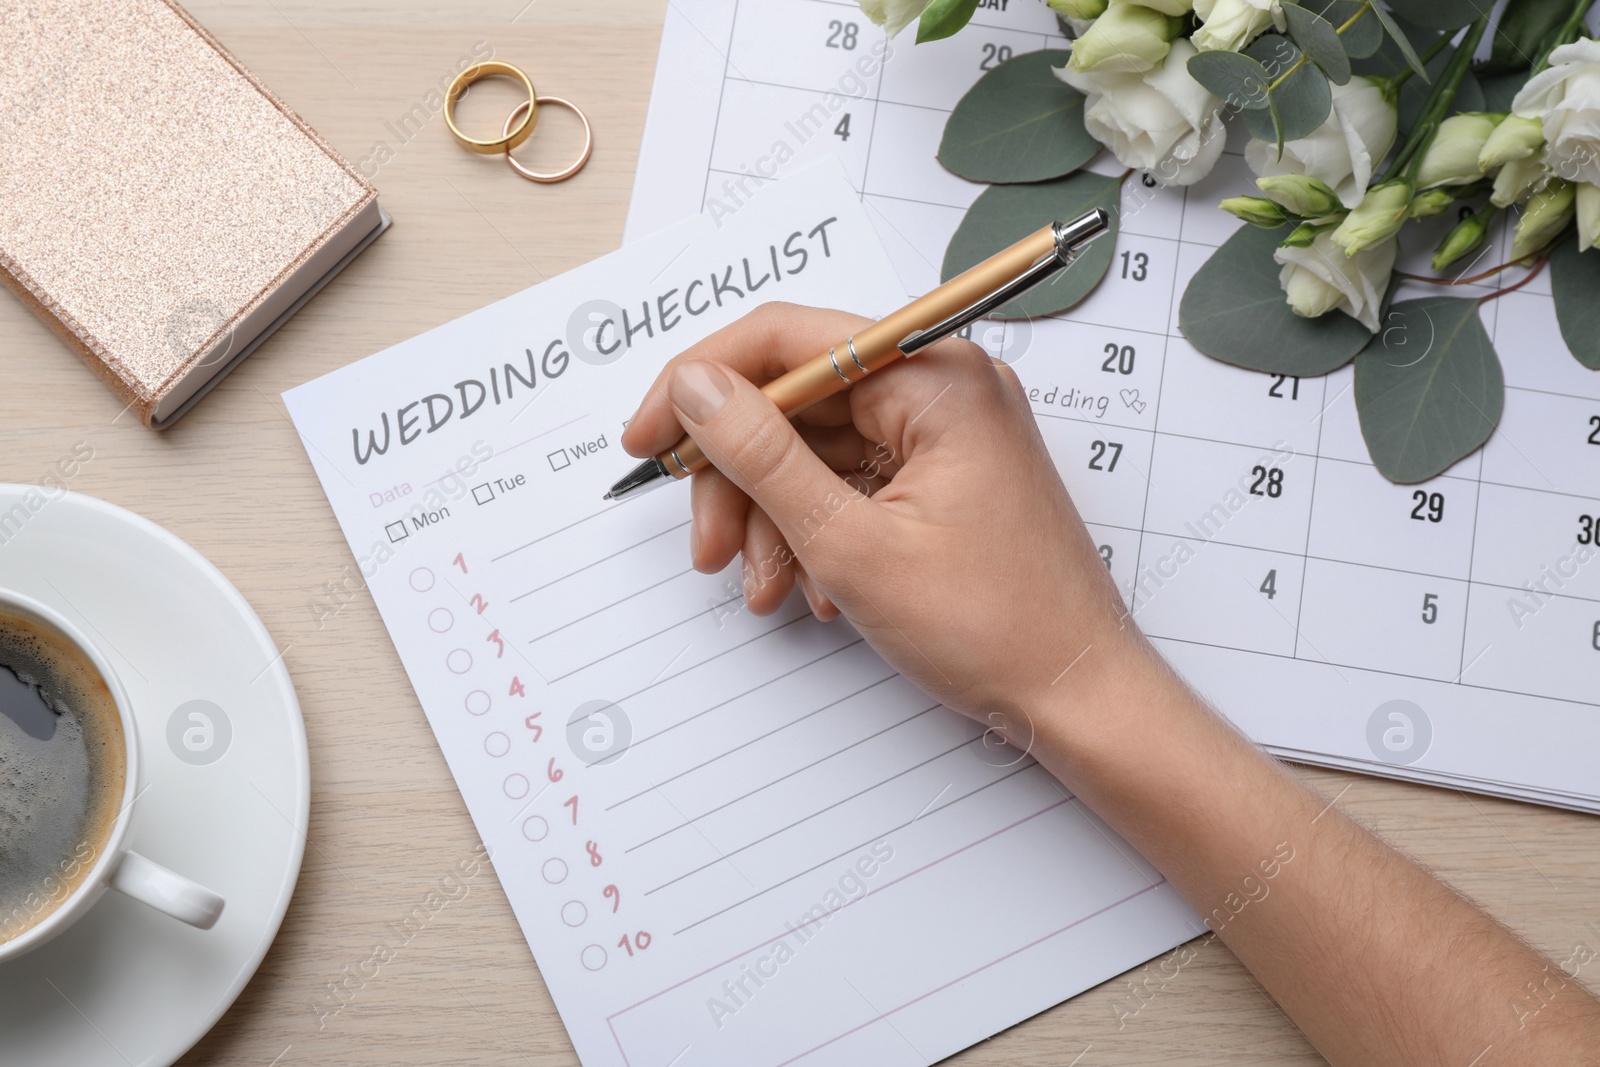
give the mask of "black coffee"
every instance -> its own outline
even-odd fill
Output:
[[[125,779],[125,749],[119,712],[101,674],[79,649],[52,630],[0,609],[0,944],[13,939],[44,920],[72,894],[100,856],[120,810]]]

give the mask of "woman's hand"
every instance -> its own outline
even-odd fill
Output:
[[[744,592],[752,612],[771,613],[798,584],[819,619],[845,614],[882,656],[929,694],[962,712],[989,717],[997,707],[1039,707],[1046,691],[1078,688],[1130,655],[1153,655],[1126,620],[1124,606],[1046,451],[1016,374],[969,342],[952,338],[883,370],[806,411],[792,425],[760,391],[758,386],[823,352],[870,321],[846,313],[770,303],[683,353],[664,369],[621,439],[628,452],[643,457],[670,447],[687,429],[715,465],[692,476],[692,562],[701,572],[716,573],[742,552]]]

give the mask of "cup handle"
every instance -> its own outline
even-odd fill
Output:
[[[128,851],[110,882],[112,888],[198,929],[210,929],[216,922],[225,906],[224,898],[188,879],[134,852]]]

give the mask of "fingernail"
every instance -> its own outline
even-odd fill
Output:
[[[675,368],[669,383],[669,397],[672,404],[692,422],[703,424],[715,417],[731,394],[732,384],[722,370],[703,361],[688,361]]]
[[[698,556],[699,536],[697,524],[691,523],[691,529],[689,537],[690,543],[691,564],[697,560]]]

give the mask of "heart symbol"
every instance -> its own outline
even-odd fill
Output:
[[[1147,404],[1139,398],[1139,389],[1121,389],[1120,394],[1121,398],[1125,405],[1141,415]]]

